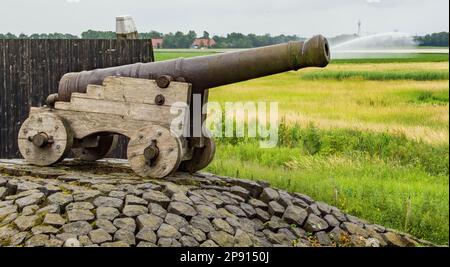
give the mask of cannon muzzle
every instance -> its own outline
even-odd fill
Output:
[[[183,80],[192,84],[193,92],[199,93],[211,88],[275,74],[310,67],[326,67],[330,60],[330,51],[328,41],[320,35],[305,41],[295,41],[282,44],[234,52],[184,59],[179,59],[149,63],[140,63],[96,70],[65,74],[60,81],[58,92],[58,101],[70,101],[72,92],[85,93],[89,84],[100,85],[107,76],[118,76],[149,79],[156,79],[162,76],[168,76],[177,80]]]

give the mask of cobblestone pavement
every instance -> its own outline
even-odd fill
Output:
[[[91,247],[95,246],[112,247],[132,246],[145,247],[198,247],[250,247],[293,246],[297,247],[322,246],[357,246],[365,247],[400,246],[431,246],[432,244],[378,225],[372,224],[347,214],[336,208],[299,193],[290,193],[270,187],[267,183],[244,180],[201,173],[192,175],[181,172],[162,180],[143,179],[133,174],[124,160],[106,160],[94,163],[84,163],[68,160],[54,167],[35,167],[27,165],[21,160],[0,160],[0,246]]]

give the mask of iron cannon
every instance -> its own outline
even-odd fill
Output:
[[[326,39],[319,35],[305,41],[298,41],[258,48],[185,59],[178,59],[159,62],[141,63],[74,73],[67,73],[61,78],[57,94],[50,95],[47,99],[47,106],[39,108],[31,108],[29,117],[22,125],[18,138],[20,152],[29,163],[41,166],[49,166],[62,160],[71,152],[79,159],[93,161],[106,157],[115,147],[118,135],[124,135],[130,139],[127,150],[127,156],[132,169],[138,174],[145,177],[162,178],[178,170],[193,172],[203,169],[212,161],[215,151],[214,140],[209,136],[194,137],[175,135],[169,126],[174,118],[170,111],[171,105],[181,102],[190,107],[194,95],[201,95],[201,106],[208,101],[208,89],[256,78],[309,67],[326,67],[330,60],[330,49]],[[188,117],[184,123],[192,123],[192,119]]]

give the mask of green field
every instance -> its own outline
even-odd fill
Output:
[[[155,54],[155,60],[157,61],[161,61],[179,58],[186,58],[198,56],[208,55],[212,54],[216,54],[216,52],[210,52],[196,51],[196,50],[192,52],[179,52],[175,50],[176,51],[170,52],[159,52],[157,51],[153,54]]]
[[[449,231],[449,100],[448,55],[420,54],[395,58],[336,60],[325,69],[312,69],[290,72],[218,88],[210,91],[210,100],[222,103],[229,101],[278,101],[282,119],[278,147],[271,149],[261,149],[255,139],[243,138],[217,138],[217,155],[207,171],[219,174],[268,181],[273,185],[287,190],[301,192],[339,207],[349,213],[386,226],[410,233],[416,236],[440,244],[448,245]],[[156,53],[157,60],[201,55],[205,53],[194,52],[172,53]]]
[[[360,63],[404,63],[427,62],[448,62],[449,58],[448,54],[429,54],[423,53],[425,54],[410,54],[376,55],[376,54],[369,58],[340,59],[333,60],[333,63],[337,64]]]
[[[449,59],[448,54],[427,54],[396,54],[387,56],[382,54],[375,54],[368,58],[344,59],[340,59],[332,60],[334,64],[362,63],[398,63],[431,62],[448,62]],[[155,53],[155,57],[157,61],[169,60],[179,58],[186,58],[204,55],[216,54],[221,52],[221,50],[195,50],[191,51],[185,50],[172,50],[174,51],[167,50],[157,51]]]

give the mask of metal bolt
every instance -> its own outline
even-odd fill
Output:
[[[165,97],[162,95],[160,94],[156,96],[155,99],[155,104],[158,105],[163,105],[165,102]]]
[[[153,146],[151,146],[147,147],[144,151],[144,155],[146,158],[147,159],[151,160],[157,157],[158,153],[158,151],[157,147]]]
[[[40,147],[41,148],[48,144],[49,144],[50,139],[48,135],[45,133],[39,133],[33,136],[34,137],[29,137],[28,140],[32,142],[36,147]],[[53,139],[52,137],[51,139]]]
[[[173,79],[171,76],[165,75],[161,75],[163,76],[159,76],[156,80],[157,86],[163,89],[168,87]]]
[[[52,94],[48,96],[46,100],[46,104],[50,107],[53,108],[55,104],[58,100],[58,94]]]
[[[154,160],[158,157],[160,152],[158,147],[156,145],[156,140],[152,140],[151,144],[147,147],[144,149],[143,154],[146,160],[148,166],[153,166],[154,162]]]

